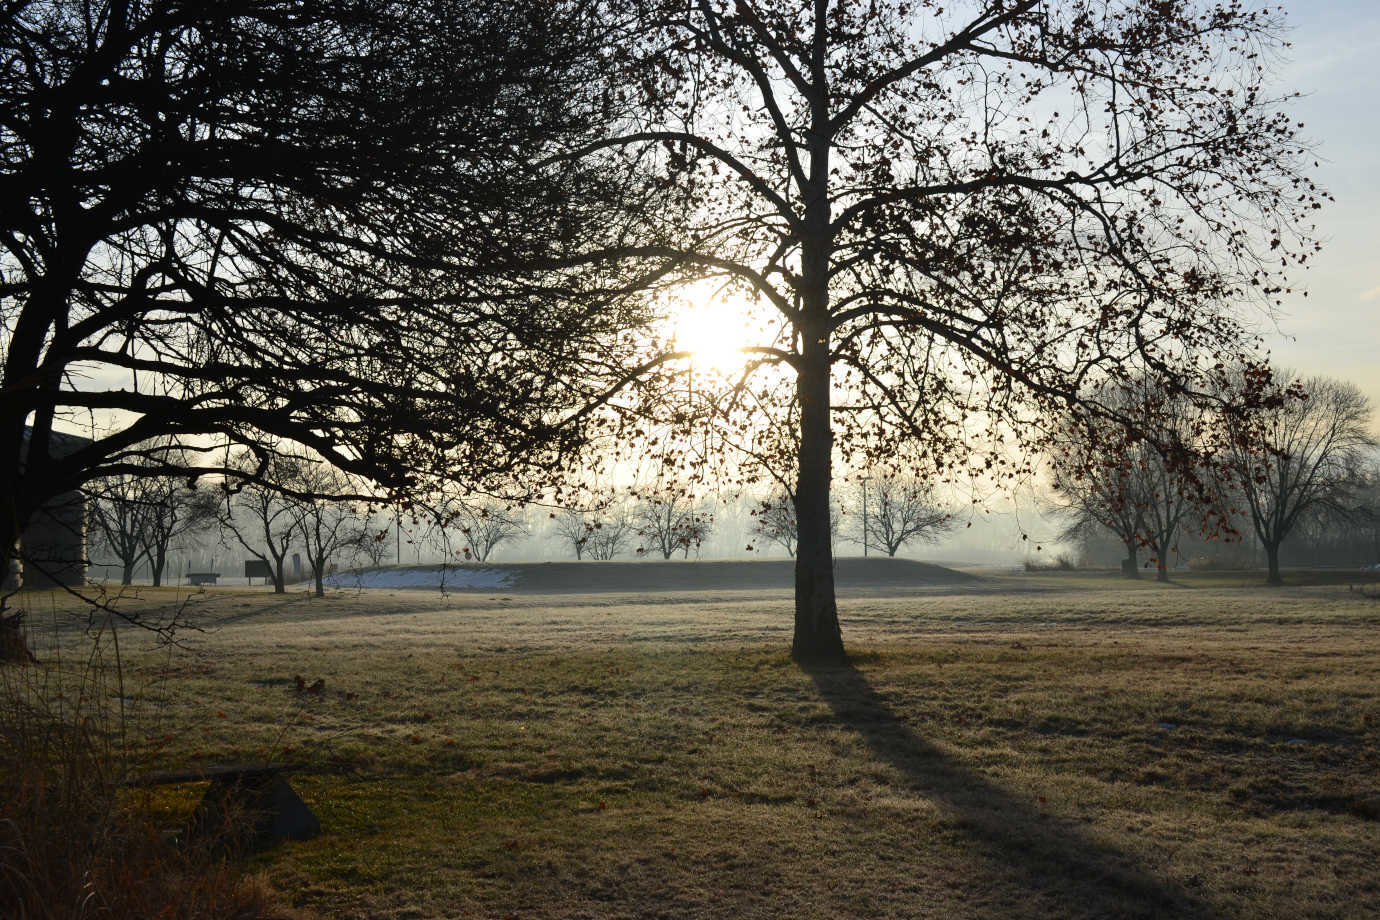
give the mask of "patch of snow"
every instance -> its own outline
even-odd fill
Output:
[[[435,588],[460,589],[465,588],[484,589],[505,588],[511,586],[515,580],[513,572],[495,568],[421,566],[372,570],[361,572],[347,572],[329,576],[323,580],[326,586],[340,588]]]

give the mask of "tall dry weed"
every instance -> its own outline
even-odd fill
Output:
[[[59,651],[41,656],[42,664],[26,661],[0,665],[0,916],[17,920],[202,920],[267,920],[286,916],[262,885],[244,878],[233,850],[204,835],[194,838],[159,827],[149,811],[151,792],[128,787],[133,768],[125,746],[123,673],[114,625],[108,621],[86,634],[86,653],[77,661],[65,660]]]

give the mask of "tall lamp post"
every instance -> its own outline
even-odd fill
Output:
[[[864,475],[859,478],[862,489],[863,523],[863,541],[864,557],[868,557],[869,529],[868,507],[867,494],[867,483],[873,478],[868,475]]]

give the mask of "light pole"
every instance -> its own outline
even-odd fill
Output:
[[[863,475],[859,479],[862,489],[863,523],[863,541],[864,557],[868,557],[869,528],[867,494],[867,483],[873,478],[867,475]]]

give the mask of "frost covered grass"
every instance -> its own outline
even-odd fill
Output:
[[[852,667],[808,672],[789,661],[790,594],[739,588],[699,594],[531,595],[342,591],[323,600],[232,590],[196,594],[183,611],[207,632],[184,634],[184,648],[137,651],[125,702],[134,738],[148,756],[165,765],[262,758],[304,763],[293,783],[322,818],[324,835],[262,855],[255,869],[300,907],[331,916],[428,917],[1370,917],[1380,913],[1380,725],[1380,605],[1330,578],[1273,591],[1238,576],[1189,577],[1170,587],[1062,572],[924,589],[857,590],[841,602]],[[197,787],[168,790],[163,805],[171,815],[195,802]],[[146,591],[132,605],[186,600]]]

